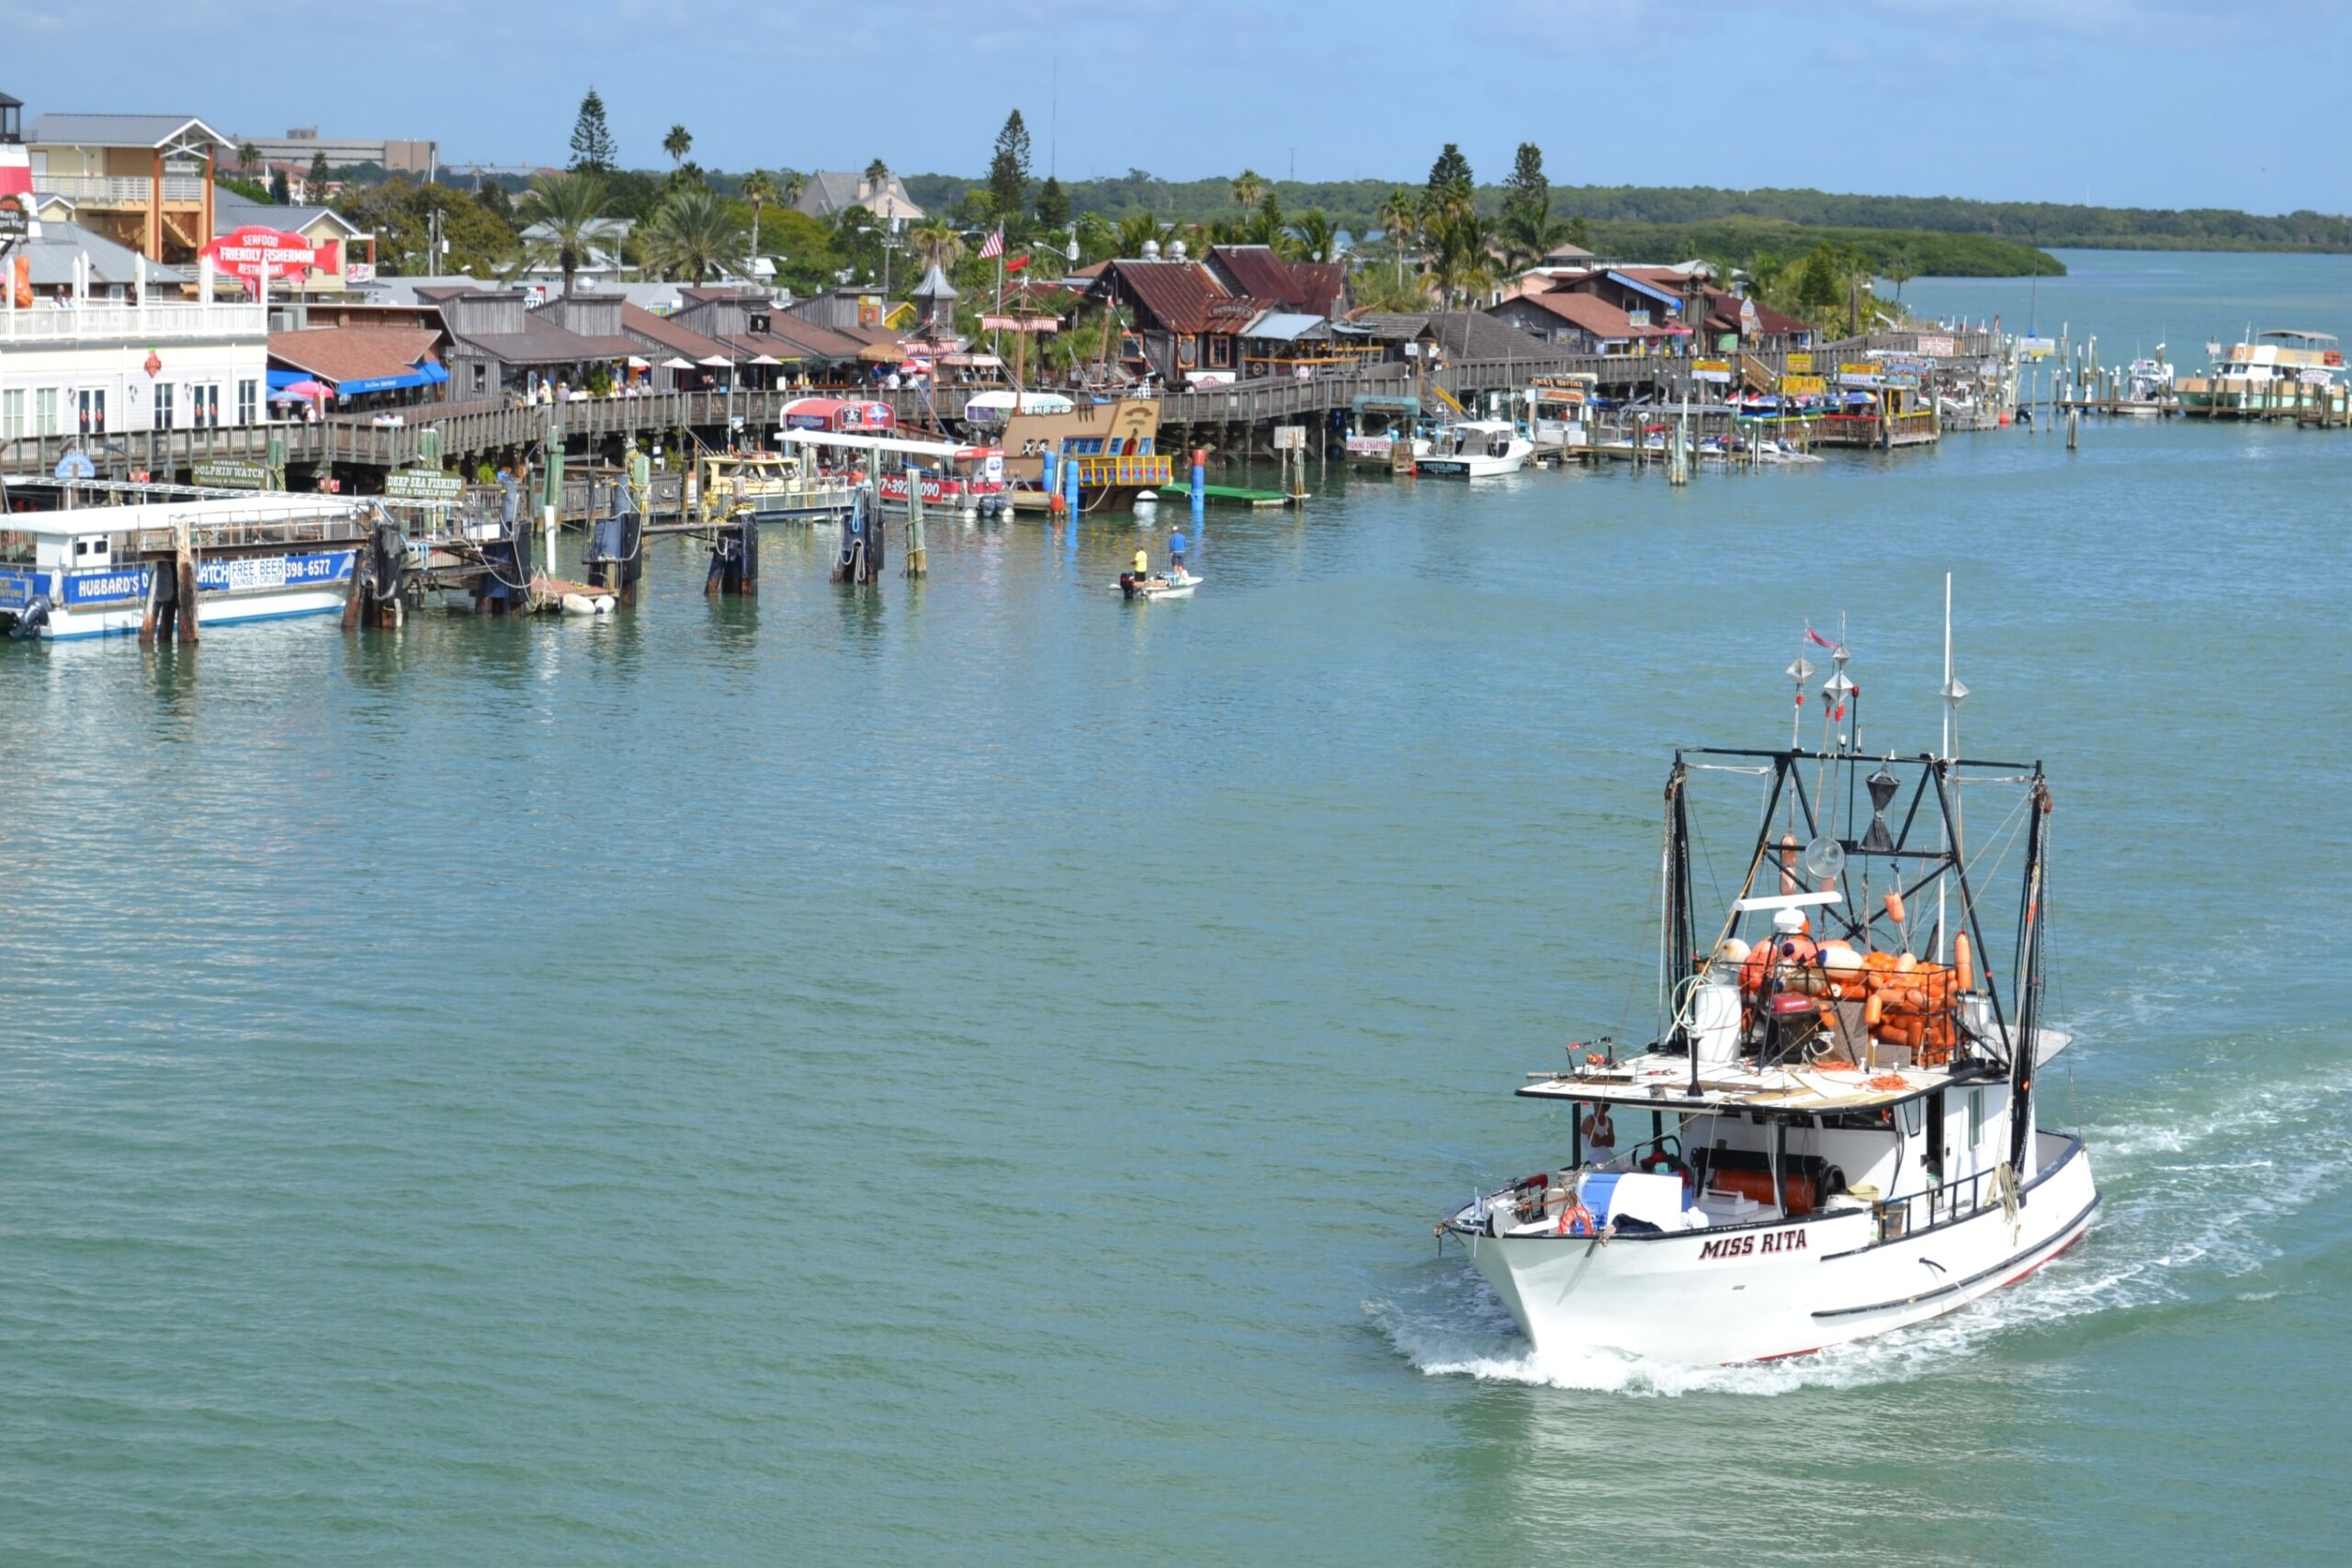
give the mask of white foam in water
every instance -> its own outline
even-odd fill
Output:
[[[2132,1310],[2188,1296],[2199,1281],[2238,1280],[2280,1255],[2267,1223],[2296,1213],[2340,1185],[2352,1169],[2352,1135],[2341,1116],[2352,1075],[2283,1082],[2240,1078],[2241,1092],[2196,1112],[2086,1134],[2106,1204],[2086,1240],[2023,1282],[1926,1325],[1785,1361],[1722,1368],[1691,1367],[1600,1351],[1540,1354],[1518,1333],[1507,1311],[1470,1264],[1450,1261],[1423,1286],[1363,1303],[1367,1317],[1414,1366],[1428,1374],[1634,1395],[1666,1396],[1708,1392],[1767,1395],[1816,1387],[1843,1388],[1905,1381],[1945,1369],[1991,1338],[2093,1313]],[[2269,1293],[2231,1291],[2240,1300],[2266,1300]]]

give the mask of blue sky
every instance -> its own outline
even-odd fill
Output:
[[[655,0],[558,6],[529,0],[418,0],[346,7],[270,0],[176,0],[117,7],[95,34],[87,0],[0,0],[0,87],[43,109],[188,111],[235,135],[316,124],[324,135],[436,138],[452,161],[560,164],[577,99],[591,82],[605,96],[626,163],[654,167],[669,124],[686,123],[705,165],[854,168],[879,155],[899,170],[978,173],[1007,108],[1019,106],[1033,126],[1037,164],[1073,176],[1141,167],[1172,178],[1229,174],[1248,164],[1274,176],[1420,178],[1442,141],[1460,141],[1482,178],[1501,176],[1520,140],[1541,143],[1555,183],[1815,186],[1843,191],[2342,212],[2352,206],[2347,160],[2321,120],[2339,120],[2352,60],[2352,7],[2311,0],[1855,0],[1816,5],[1648,0],[1390,4],[1390,0],[843,0],[829,5]],[[2274,134],[2250,134],[2253,107],[2271,111]]]

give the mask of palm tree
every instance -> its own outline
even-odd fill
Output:
[[[745,175],[741,183],[741,196],[752,209],[750,254],[755,259],[761,253],[759,236],[761,216],[763,206],[775,200],[778,194],[777,183],[772,175],[763,170],[755,169]]]
[[[1336,225],[1327,212],[1318,209],[1306,210],[1292,226],[1291,231],[1306,260],[1321,264],[1338,259],[1338,234]]]
[[[873,189],[879,190],[891,178],[891,172],[886,161],[878,157],[870,162],[865,171],[865,176]]]
[[[261,155],[256,145],[248,141],[241,143],[236,150],[239,174],[250,176],[261,161]]]
[[[909,231],[910,242],[926,266],[936,265],[944,270],[952,267],[960,257],[963,248],[963,242],[959,231],[952,222],[944,217],[934,217]]]
[[[1130,215],[1119,222],[1116,232],[1117,250],[1120,256],[1129,258],[1140,257],[1145,244],[1156,243],[1161,239],[1164,228],[1158,219],[1148,213]]]
[[[1406,253],[1419,216],[1418,207],[1411,193],[1403,186],[1394,186],[1381,203],[1375,214],[1385,236],[1395,247],[1396,259],[1396,282],[1402,288]]]
[[[743,270],[746,257],[735,217],[717,196],[705,189],[681,189],[665,200],[640,232],[648,261],[666,274],[699,284],[712,274]]]
[[[591,172],[535,176],[520,205],[534,227],[544,227],[545,235],[526,243],[519,266],[555,265],[561,274],[563,294],[570,295],[577,273],[605,225],[603,211],[606,190],[601,177]]]
[[[664,152],[672,158],[674,164],[682,164],[691,149],[693,138],[682,123],[673,123],[662,143]]]
[[[784,171],[780,185],[779,193],[782,203],[788,207],[796,207],[807,188],[808,175],[798,171],[787,169]]]
[[[1246,169],[1232,182],[1231,192],[1233,198],[1241,208],[1245,217],[1265,198],[1269,189],[1268,183],[1252,170]]]
[[[1471,209],[1449,203],[1428,229],[1432,246],[1432,271],[1445,308],[1450,309],[1454,298],[1478,293],[1492,285],[1497,236],[1494,224]]]

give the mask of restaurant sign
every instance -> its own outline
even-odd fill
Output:
[[[1792,374],[1810,374],[1814,368],[1812,354],[1808,353],[1791,353],[1786,355],[1785,367]]]
[[[1784,375],[1781,379],[1781,389],[1783,394],[1791,396],[1823,396],[1826,389],[1826,377],[1812,375]]]
[[[1693,361],[1691,374],[1694,380],[1720,383],[1728,383],[1731,378],[1731,366],[1729,361],[1724,359],[1698,359]]]
[[[2028,335],[2017,339],[2018,350],[2022,356],[2030,360],[2038,360],[2049,357],[2055,353],[2057,344],[2053,338]]]
[[[1954,357],[1957,352],[1955,340],[1951,336],[1921,334],[1917,341],[1917,353],[1921,355],[1932,357]]]
[[[298,234],[285,233],[262,225],[245,225],[209,243],[200,254],[211,259],[216,268],[251,282],[300,276],[320,263],[318,253],[310,241]]]

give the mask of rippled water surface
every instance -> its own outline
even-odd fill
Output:
[[[1106,585],[1136,537],[1125,520],[933,528],[931,580],[842,592],[807,535],[771,536],[758,604],[707,604],[685,547],[657,547],[645,604],[610,625],[441,618],[353,639],[317,621],[211,632],[198,649],[0,645],[0,1561],[14,1562],[2130,1562],[2324,1560],[2346,1529],[2352,1075],[2340,997],[2352,672],[2346,638],[2352,434],[2102,424],[2081,446],[2007,432],[1752,477],[1532,474],[1490,486],[1328,482],[1303,515],[1212,513],[1194,602],[1128,607]],[[2109,1204],[2089,1242],[1980,1311],[1812,1360],[1714,1372],[1532,1356],[1460,1257],[1430,1247],[1438,1209],[1556,1152],[1565,1126],[1509,1090],[1574,1036],[1618,1031],[1643,995],[1659,787],[1672,744],[1781,739],[1799,631],[1845,616],[1875,742],[1930,743],[1943,571],[1956,573],[1968,749],[2045,760],[2055,780],[2057,1014],[2081,1035],[2046,1114],[2086,1130]],[[1724,784],[1707,848],[1722,874],[1744,795]]]

